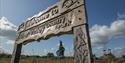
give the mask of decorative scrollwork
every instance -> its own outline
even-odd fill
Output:
[[[62,8],[69,8],[70,7],[77,2],[78,2],[78,0],[72,1],[74,0],[65,0],[63,3]]]
[[[75,49],[75,55],[76,59],[75,63],[87,63],[87,58],[88,54],[87,43],[85,41],[85,33],[83,32],[81,27],[77,29],[75,30],[77,30],[76,35],[76,37],[75,42],[76,42],[74,47]]]

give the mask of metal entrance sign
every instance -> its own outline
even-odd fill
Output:
[[[56,3],[56,4],[52,6],[47,8],[47,9],[32,17],[27,19],[26,22],[22,23],[19,27],[17,33],[15,44],[15,46],[13,54],[11,63],[19,63],[20,56],[22,45],[22,44],[32,42],[30,41],[44,40],[50,38],[50,37],[64,34],[68,34],[70,33],[74,34],[75,38],[74,47],[74,62],[77,63],[92,63],[91,57],[92,59],[91,52],[90,38],[89,36],[87,20],[85,8],[84,0],[60,0],[60,1]]]

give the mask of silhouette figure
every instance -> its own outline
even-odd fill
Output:
[[[65,48],[64,48],[61,40],[60,43],[59,48],[56,52],[58,58],[64,58],[64,54]]]

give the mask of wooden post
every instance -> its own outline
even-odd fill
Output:
[[[74,63],[92,63],[92,55],[91,46],[90,39],[89,35],[88,26],[87,24],[82,24],[84,25],[77,26],[73,28],[73,31],[75,36],[74,49]]]
[[[12,56],[11,63],[19,63],[21,53],[22,45],[23,44],[16,44],[15,42],[14,50]]]
[[[74,63],[93,63],[93,58],[92,53],[91,42],[89,32],[88,19],[86,5],[86,0],[82,0],[84,1],[84,6],[85,16],[86,18],[85,19],[86,23],[83,24],[78,26],[73,27],[73,32],[75,36],[74,47]]]

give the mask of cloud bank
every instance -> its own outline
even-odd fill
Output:
[[[106,46],[107,49],[106,45],[114,38],[119,38],[117,39],[121,38],[125,38],[125,14],[118,14],[118,16],[116,20],[111,23],[111,24],[107,26],[108,25],[100,25],[96,24],[90,28],[90,34],[92,45],[93,48],[94,46],[93,52],[97,54],[95,55],[98,55],[99,56],[103,54],[103,48],[104,50]],[[117,46],[113,48],[112,49],[113,54],[114,54],[118,57],[123,56],[121,55],[125,55],[125,46]]]
[[[8,53],[13,53],[12,52],[13,48],[12,44],[13,46],[16,34],[16,29],[17,29],[16,25],[12,24],[7,18],[3,17],[0,19],[0,51],[5,52],[7,53],[8,51],[12,51]]]
[[[5,37],[10,40],[14,40],[16,35],[17,26],[13,24],[9,21],[8,20],[7,18],[3,17],[0,19],[0,35],[1,37]]]
[[[110,40],[115,37],[125,36],[125,20],[117,20],[113,22],[113,24],[112,22],[110,26],[102,25],[97,25],[97,24],[93,26],[90,30],[90,35],[93,46],[99,46],[100,45],[101,46],[106,45],[109,41]]]
[[[114,56],[121,57],[123,56],[121,55],[125,55],[125,47],[118,47],[114,48],[112,52],[116,52],[114,54],[116,55]]]

